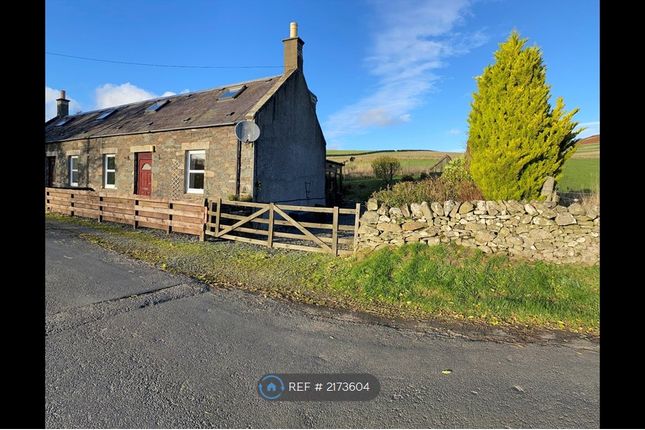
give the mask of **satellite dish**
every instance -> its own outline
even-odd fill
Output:
[[[255,141],[259,138],[260,134],[260,129],[253,121],[245,120],[236,124],[235,131],[237,138],[241,141],[246,143]]]

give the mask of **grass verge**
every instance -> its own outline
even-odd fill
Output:
[[[183,235],[170,235],[154,230],[133,230],[126,226],[58,215],[48,214],[47,219],[75,223],[91,227],[91,232],[81,234],[86,240],[134,258],[152,263],[167,271],[185,274],[205,282],[257,292],[265,296],[368,313],[389,318],[463,320],[502,326],[548,328],[597,335],[599,327],[599,266],[560,265],[512,260],[502,256],[485,255],[480,250],[452,245],[431,246],[415,244],[344,258],[335,258],[328,255],[271,249],[227,241],[201,242]]]

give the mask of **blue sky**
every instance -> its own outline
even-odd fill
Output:
[[[199,90],[282,73],[282,40],[288,36],[289,21],[297,21],[304,44],[304,72],[310,88],[318,97],[318,115],[330,149],[405,149],[464,150],[467,134],[467,119],[476,77],[492,61],[493,53],[514,28],[542,49],[553,96],[563,96],[568,109],[580,107],[575,119],[588,128],[581,136],[599,133],[599,0],[532,1],[510,0],[351,0],[247,0],[243,3],[222,0],[196,1],[139,0],[83,1],[47,0],[46,5],[46,52],[119,61],[172,65],[223,66],[236,68],[166,68],[96,62],[46,54],[45,118],[55,116],[55,101],[61,88],[67,90],[71,114],[174,93]]]

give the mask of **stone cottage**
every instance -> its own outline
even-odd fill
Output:
[[[284,40],[284,70],[281,75],[227,85],[208,90],[159,98],[70,116],[64,90],[57,101],[57,116],[45,123],[46,185],[52,187],[71,187],[90,188],[108,195],[123,196],[145,196],[177,200],[200,201],[205,198],[246,199],[262,202],[285,202],[304,205],[325,204],[325,158],[326,144],[316,113],[317,98],[308,88],[303,72],[303,41],[297,36],[297,23],[290,23],[290,37]],[[252,120],[260,127],[260,136],[254,143],[245,143],[238,140],[235,133],[235,125],[242,120]]]

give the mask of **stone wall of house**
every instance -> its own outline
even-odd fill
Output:
[[[367,204],[367,211],[361,216],[359,231],[359,248],[379,248],[413,242],[421,242],[430,245],[453,242],[460,245],[476,247],[487,253],[499,253],[531,259],[565,263],[578,263],[593,264],[599,262],[599,211],[597,206],[584,206],[576,202],[567,207],[550,202],[484,201],[415,203],[391,208],[371,198]]]
[[[69,187],[68,156],[79,155],[79,187],[89,187],[101,192],[118,196],[133,196],[134,190],[136,152],[152,152],[152,198],[160,198],[193,201],[201,201],[205,198],[225,198],[235,193],[237,137],[232,126],[181,130],[86,139],[46,144],[46,156],[56,156],[56,165],[53,186],[58,187]],[[206,158],[204,195],[186,193],[185,174],[187,150],[205,150]],[[242,145],[240,195],[253,195],[254,160],[253,147],[249,145]],[[116,154],[116,188],[105,188],[103,182],[103,154]]]
[[[261,130],[260,137],[255,143],[257,155],[256,190],[256,200],[263,202],[280,202],[297,205],[325,205],[325,140],[318,121],[314,103],[303,74],[297,71],[290,75],[281,87],[262,107],[256,115],[256,121]]]

